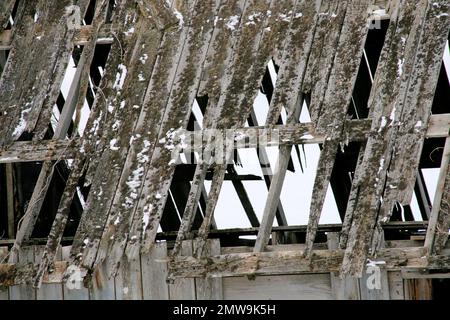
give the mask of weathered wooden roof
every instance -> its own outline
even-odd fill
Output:
[[[449,236],[450,158],[449,115],[431,116],[431,108],[450,26],[450,0],[406,0],[388,1],[354,0],[294,0],[118,1],[110,19],[109,1],[96,1],[95,12],[89,24],[80,23],[90,2],[86,0],[22,1],[7,0],[0,3],[0,50],[10,50],[0,81],[0,163],[44,161],[32,196],[18,230],[7,263],[0,266],[0,283],[16,283],[32,276],[38,286],[53,262],[67,223],[70,208],[81,179],[91,188],[74,239],[69,263],[91,270],[105,260],[113,275],[123,257],[134,258],[142,251],[148,252],[154,244],[176,166],[173,162],[173,149],[180,146],[192,135],[205,132],[185,133],[180,144],[180,132],[187,127],[195,98],[208,96],[202,128],[235,129],[233,137],[257,135],[265,129],[278,134],[268,145],[279,145],[277,168],[269,180],[270,187],[253,254],[218,256],[211,260],[177,257],[182,241],[189,238],[207,171],[213,169],[212,183],[196,243],[195,255],[200,258],[209,232],[219,193],[227,171],[227,164],[200,162],[196,168],[173,252],[172,270],[175,276],[196,276],[217,272],[251,273],[254,259],[261,259],[263,267],[275,261],[276,266],[290,268],[298,261],[297,272],[340,269],[342,275],[360,276],[368,256],[375,256],[382,243],[383,227],[389,220],[395,204],[410,204],[424,140],[428,137],[446,137],[437,190],[429,222],[424,249],[383,253],[399,266],[403,254],[412,261],[426,255],[433,266],[448,262],[448,256],[438,256]],[[304,252],[264,252],[279,208],[279,199],[293,144],[320,143],[322,148],[314,186]],[[312,250],[338,147],[352,140],[364,143],[354,175],[337,252],[318,253]],[[57,161],[72,158],[70,170],[39,267],[16,267],[17,253],[31,236]],[[347,113],[369,28],[381,19],[390,21],[370,93],[368,119],[349,119]],[[279,69],[266,123],[256,128],[244,128],[268,63],[272,58]],[[49,133],[53,107],[57,102],[66,68],[75,46],[81,45],[83,49],[56,127]],[[99,86],[91,85],[89,75],[97,44],[112,44]],[[91,88],[95,94],[83,136],[68,128],[78,124],[87,93]],[[299,123],[300,110],[307,97],[311,123]],[[286,124],[277,124],[283,107],[287,113]],[[15,17],[11,27],[9,20],[14,9]],[[239,147],[257,147],[251,143]]]

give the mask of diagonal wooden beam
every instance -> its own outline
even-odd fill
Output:
[[[303,102],[303,96],[300,90],[303,80],[316,26],[319,10],[319,3],[305,2],[298,2],[296,8],[296,12],[302,12],[305,18],[300,21],[293,22],[291,29],[287,37],[287,45],[283,53],[282,63],[279,70],[278,76],[277,85],[266,122],[269,125],[274,123],[280,115],[282,106],[285,106],[288,115],[287,124],[293,124],[298,122]],[[254,252],[262,252],[269,241],[270,231],[272,227],[280,197],[282,187],[291,154],[292,146],[288,145],[280,148],[274,176],[271,184],[263,213],[260,229],[255,243]],[[302,45],[292,46],[291,43],[298,43],[299,41]]]
[[[450,146],[450,137],[447,137],[443,153],[439,175],[434,199],[426,237],[424,246],[428,249],[428,255],[439,253],[445,245],[449,235],[450,215]]]
[[[331,177],[338,148],[345,139],[345,122],[348,106],[351,100],[353,88],[355,83],[368,30],[367,17],[363,16],[371,2],[364,3],[357,0],[349,2],[346,8],[341,8],[341,12],[345,12],[339,38],[332,68],[324,96],[317,113],[319,117],[317,125],[319,132],[326,132],[327,136],[321,151],[312,193],[313,193],[310,208],[308,230],[306,237],[306,247],[305,254],[310,255],[313,245]]]

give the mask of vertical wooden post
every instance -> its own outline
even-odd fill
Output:
[[[0,301],[3,300],[9,300],[9,287],[5,286],[0,286]],[[0,247],[0,262],[4,260],[8,253],[8,248],[6,247]]]
[[[11,240],[15,238],[15,226],[14,203],[14,195],[13,172],[13,166],[10,162],[5,164],[6,182],[7,204],[7,210],[8,232],[8,236]]]
[[[130,261],[127,256],[123,256],[120,265],[115,281],[116,299],[119,300],[142,300],[143,295],[142,290],[141,268],[140,255],[135,259],[131,258]]]
[[[356,278],[352,278],[348,277],[344,279],[340,278],[338,273],[332,272],[330,273],[331,279],[331,286],[333,298],[336,300],[360,300],[359,284],[359,280]],[[338,234],[339,233],[333,232],[327,234],[327,242],[329,250],[337,250],[339,245]]]

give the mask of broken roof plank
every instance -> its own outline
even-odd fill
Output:
[[[293,124],[298,122],[303,101],[302,95],[300,91],[313,39],[313,34],[316,27],[317,19],[319,12],[319,3],[315,3],[306,1],[299,1],[297,4],[293,14],[290,30],[285,40],[286,46],[283,50],[282,61],[278,74],[277,84],[274,93],[269,109],[269,113],[266,120],[266,125],[273,125],[278,119],[281,113],[281,110],[284,106],[288,115],[287,124]],[[291,153],[291,146],[283,146],[280,150],[273,179],[271,183],[262,218],[261,225],[255,245],[254,251],[259,252],[263,251],[269,240],[270,231],[272,227],[281,192],[282,186],[288,165]]]
[[[13,9],[16,2],[16,0],[5,0],[0,3],[0,30],[1,30],[6,27],[8,23]]]
[[[191,1],[180,5],[176,10],[180,11],[183,16],[184,24],[179,26],[177,31],[165,33],[161,50],[167,51],[167,55],[161,55],[150,83],[149,93],[144,103],[144,108],[148,108],[146,116],[143,121],[148,125],[142,127],[142,137],[144,144],[140,152],[130,159],[131,169],[134,175],[121,183],[117,200],[117,204],[126,204],[125,210],[121,209],[124,216],[119,226],[119,233],[118,238],[111,242],[108,264],[112,272],[116,267],[118,259],[124,254],[130,259],[138,256],[147,231],[158,227],[170,186],[174,171],[174,167],[168,165],[171,159],[170,137],[175,128],[186,127],[189,117],[200,75],[200,68],[195,68],[203,64],[214,26],[212,17],[215,13],[218,5],[217,1],[210,1],[206,4],[200,5],[199,1]],[[120,230],[129,230],[129,234],[124,237],[120,235]],[[134,192],[142,195],[139,199],[131,197]],[[210,21],[202,27],[198,21]],[[157,221],[154,227],[151,221]],[[127,198],[132,199],[127,205]],[[138,139],[136,147],[140,148]],[[181,41],[182,46],[176,45]],[[146,126],[152,126],[151,130]],[[167,140],[167,146],[163,141]]]
[[[269,190],[272,179],[273,174],[268,155],[266,149],[263,145],[266,141],[257,141],[259,142],[256,148],[257,155],[259,164],[262,172],[267,190]],[[281,201],[278,201],[276,216],[277,222],[280,225],[288,225],[285,213]],[[257,118],[254,109],[252,109],[249,118],[248,122],[250,127],[258,126]],[[269,97],[267,97],[269,103],[270,105]],[[258,225],[259,227],[259,220]]]
[[[357,0],[348,3],[340,35],[328,84],[323,99],[320,103],[322,111],[318,113],[317,131],[326,133],[327,137],[323,145],[320,156],[313,188],[313,193],[310,208],[305,254],[310,255],[312,249],[330,180],[338,147],[346,142],[343,133],[348,106],[350,102],[360,63],[368,30],[367,21],[367,16],[363,16],[371,2]]]
[[[326,92],[330,73],[334,66],[333,62],[335,58],[343,24],[346,15],[347,1],[334,0],[322,2],[321,7],[321,13],[319,17],[317,29],[314,35],[314,39],[304,81],[302,88],[304,92],[310,92],[311,96],[311,101],[308,107],[309,114],[312,121],[316,122],[321,112],[322,102]]]
[[[5,145],[18,139],[23,132],[36,130],[35,136],[42,137],[42,132],[47,130],[50,119],[51,111],[56,101],[72,49],[75,26],[72,22],[74,13],[66,10],[71,1],[65,0],[59,2],[50,9],[43,0],[36,3],[25,3],[24,15],[19,20],[17,32],[13,36],[12,48],[0,83],[0,96],[3,102],[1,110],[0,122],[2,126],[0,140],[0,145]],[[42,63],[34,63],[38,58]],[[42,79],[47,79],[44,85]],[[21,90],[14,90],[20,86]],[[75,20],[75,24],[80,22]]]
[[[447,36],[450,28],[450,4],[445,1],[432,3],[427,11],[420,41],[417,48],[418,53],[414,62],[414,68],[409,80],[409,84],[404,103],[408,108],[404,109],[399,120],[399,127],[394,144],[394,150],[389,165],[389,172],[386,182],[387,187],[384,192],[377,223],[380,224],[387,221],[391,215],[395,204],[406,205],[410,204],[412,197],[426,132],[428,126],[434,94],[437,85],[443,54],[446,49]],[[381,241],[381,228],[376,228],[371,247],[377,248]],[[431,47],[434,50],[426,50]]]
[[[359,196],[354,207],[348,209],[357,212],[353,216],[353,222],[349,234],[346,252],[341,271],[343,275],[361,276],[365,261],[365,257],[368,253],[378,210],[393,146],[393,142],[396,136],[398,128],[398,120],[404,108],[412,107],[404,104],[404,98],[408,85],[408,79],[413,69],[417,46],[419,42],[422,27],[424,23],[423,13],[427,10],[427,1],[422,1],[418,3],[414,1],[404,1],[399,6],[398,18],[391,22],[381,56],[381,64],[378,68],[369,102],[373,118],[372,127],[373,132],[378,128],[378,132],[369,138],[364,153],[364,157],[360,167],[356,169],[356,174],[353,182],[352,189],[359,188]],[[404,62],[399,65],[398,61]]]

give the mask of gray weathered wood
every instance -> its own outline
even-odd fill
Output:
[[[333,67],[330,72],[329,81],[322,99],[319,103],[318,118],[317,122],[318,132],[327,132],[327,137],[322,149],[320,156],[313,188],[313,195],[311,201],[307,234],[306,239],[306,255],[310,254],[317,230],[332,172],[339,143],[344,144],[345,139],[342,133],[347,115],[347,110],[351,100],[352,93],[358,70],[368,30],[367,19],[364,15],[372,1],[353,0],[348,2],[347,7],[333,62]]]
[[[371,270],[368,266],[363,273],[362,277],[359,281],[362,300],[389,300],[390,296],[389,297],[390,291],[387,270],[383,264],[375,264]]]
[[[169,263],[170,274],[173,278],[184,277],[202,277],[206,275],[217,276],[230,276],[268,274],[283,274],[319,272],[327,273],[332,272],[337,272],[341,268],[344,251],[340,250],[331,251],[325,250],[315,250],[310,258],[303,257],[304,252],[300,248],[296,250],[286,250],[269,252],[253,253],[230,253],[199,259],[191,257],[178,257]],[[435,256],[434,259],[428,260],[423,258],[426,250],[422,247],[414,248],[398,248],[382,249],[375,260],[380,261],[384,261],[387,270],[394,270],[402,268],[422,268],[441,269],[448,264],[450,260],[444,256]]]
[[[388,271],[389,292],[389,296],[390,300],[403,300],[405,299],[404,290],[404,286],[402,272],[400,271],[390,271],[389,273]]]
[[[13,168],[13,164],[5,164],[6,186],[6,198],[7,206],[6,204],[7,210],[7,223],[8,227],[7,229],[9,238],[15,238],[15,218],[14,199],[15,191],[14,191]]]
[[[0,300],[9,300],[9,293],[10,287],[3,285],[0,284]],[[0,247],[0,262],[4,263],[3,262],[7,259],[5,258],[7,255],[9,251],[8,252],[8,247]]]
[[[63,284],[51,284],[45,283],[47,284],[42,284],[40,288],[36,290],[36,300],[63,300]],[[35,263],[40,264],[45,248],[45,246],[34,246],[35,250]],[[61,261],[62,259],[61,250],[60,246],[55,254],[55,260]]]
[[[30,282],[27,284],[23,284],[17,285],[10,287],[10,300],[36,300],[36,291],[32,286]],[[29,246],[27,247],[23,247],[19,252],[18,259],[18,263],[21,265],[29,263],[34,263],[34,247]]]
[[[308,275],[290,275],[268,276],[258,276],[252,281],[245,277],[230,277],[223,280],[224,299],[227,300],[279,300],[298,300],[302,299],[313,300],[329,300],[333,299],[331,291],[330,279],[328,274],[312,274]]]
[[[148,253],[143,253],[141,256],[142,282],[143,296],[143,300],[169,300],[169,287],[166,281],[168,276],[167,255],[167,242],[157,242]]]
[[[116,298],[115,286],[114,282],[114,278],[108,278],[105,268],[104,264],[98,266],[94,271],[92,277],[92,285],[89,291],[89,295],[91,300],[115,300]]]
[[[196,300],[196,296],[195,279],[191,278],[187,278],[181,279],[182,278],[173,280],[173,283],[169,284],[169,295],[171,300]],[[180,253],[183,256],[192,256],[193,252],[193,247],[192,240],[183,241]]]
[[[63,288],[63,292],[64,300],[89,300],[89,289],[83,286],[82,284],[80,289],[73,288],[75,289],[69,289],[69,287],[65,283],[62,284]],[[67,261],[71,260],[70,259],[70,254],[71,246],[63,246],[62,249],[62,260]]]
[[[294,11],[294,17],[291,23],[291,29],[288,34],[286,40],[286,47],[283,52],[283,59],[278,74],[277,84],[266,121],[267,125],[274,124],[277,120],[284,105],[288,114],[287,124],[297,123],[299,118],[303,101],[300,91],[307,63],[317,19],[320,4],[306,1],[299,1]],[[255,252],[259,252],[263,251],[269,240],[270,231],[272,227],[279,199],[291,152],[291,146],[283,146],[280,150],[275,171],[266,202],[264,210],[259,233],[255,245]],[[293,45],[293,43],[299,43],[302,45]]]
[[[116,300],[142,300],[142,286],[141,265],[140,258],[128,260],[129,259],[124,255],[120,264],[115,280]]]
[[[424,142],[433,100],[433,95],[438,81],[442,60],[442,56],[446,46],[446,36],[450,27],[450,4],[446,1],[429,3],[423,22],[420,40],[417,44],[417,53],[414,62],[414,67],[408,80],[408,88],[403,102],[397,106],[403,108],[398,120],[401,125],[398,126],[391,158],[387,157],[389,173],[386,179],[387,187],[382,196],[383,200],[378,217],[378,225],[389,220],[396,202],[402,205],[408,205],[411,201]],[[382,236],[380,226],[375,230],[372,242],[372,248],[378,248]],[[394,124],[397,120],[391,119]]]
[[[196,300],[223,300],[223,283],[222,278],[212,278],[206,277],[204,278],[195,278],[196,292]],[[207,246],[206,252],[202,253],[206,256],[211,255],[215,255],[220,254],[220,243],[219,239],[212,239],[208,241]],[[196,244],[194,240],[194,248]]]
[[[373,136],[369,137],[361,164],[356,170],[351,190],[359,190],[354,206],[349,207],[346,214],[350,214],[354,211],[352,223],[349,234],[346,252],[341,272],[345,275],[356,276],[361,276],[369,249],[366,243],[371,243],[380,201],[387,176],[387,170],[392,154],[392,150],[398,128],[399,118],[403,111],[403,107],[412,107],[403,104],[408,84],[408,80],[413,68],[416,51],[420,38],[424,18],[422,14],[427,7],[427,1],[406,1],[401,3],[398,15],[391,21],[386,38],[386,44],[383,48],[381,55],[381,65],[378,67],[368,104],[371,108]],[[399,60],[404,63],[398,64]]]
[[[350,277],[342,279],[340,278],[338,273],[330,272],[331,280],[331,287],[332,291],[333,299],[338,300],[359,300],[360,296],[359,284],[359,280],[356,278],[350,278]],[[327,233],[327,241],[329,250],[336,250],[339,248],[338,233]]]
[[[450,209],[449,211],[450,196],[450,137],[448,137],[444,147],[440,170],[434,199],[426,237],[424,246],[428,249],[429,254],[439,253],[446,244],[448,237],[450,221]]]

